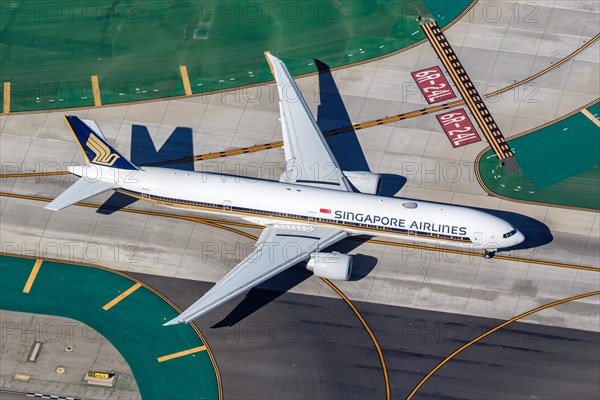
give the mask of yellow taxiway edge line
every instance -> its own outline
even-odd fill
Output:
[[[206,351],[206,346],[203,345],[198,347],[178,352],[163,356],[157,358],[158,363],[181,357],[187,355],[203,351]]]
[[[185,93],[186,96],[190,96],[193,94],[191,88],[190,82],[187,70],[187,67],[184,65],[182,65],[179,67],[182,80]]]
[[[91,78],[91,83],[94,102],[94,105],[97,107],[102,105],[101,101],[100,90],[99,82],[98,77],[97,75],[92,75]]]
[[[7,114],[10,113],[10,109],[11,91],[10,93],[11,87],[11,83],[9,82],[4,82],[3,89],[3,113]]]
[[[586,109],[582,109],[581,112],[583,114],[591,120],[596,126],[600,127],[600,120],[597,118]]]
[[[389,378],[387,368],[383,354],[380,346],[374,334],[367,323],[351,301],[340,289],[329,280],[325,278],[321,278],[324,282],[342,298],[352,310],[359,320],[369,335],[375,347],[378,354],[383,372],[386,392],[386,400],[389,400],[391,397]]]
[[[41,265],[43,261],[42,259],[36,259],[36,261],[33,267],[26,283],[23,290],[23,293],[29,293],[36,277],[39,271]]]
[[[481,335],[462,346],[448,356],[428,373],[417,385],[405,400],[410,400],[430,377],[450,360],[468,347],[474,344],[498,330],[514,322],[532,314],[557,305],[580,299],[593,296],[600,295],[600,290],[571,297],[546,304],[528,311],[506,321]]]
[[[138,282],[122,293],[115,298],[111,301],[102,307],[105,311],[109,310],[111,308],[142,286],[142,284]]]

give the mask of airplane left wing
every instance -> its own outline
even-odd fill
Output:
[[[281,181],[296,184],[352,192],[352,187],[345,176],[326,141],[297,85],[283,62],[268,52],[265,54],[277,84],[286,164],[286,172],[282,173]]]
[[[224,303],[294,265],[309,258],[310,254],[335,243],[346,237],[347,233],[340,229],[305,225],[269,225],[264,230],[258,240],[254,251],[221,279],[202,297],[177,317],[164,324],[165,326],[189,322],[205,314]]]

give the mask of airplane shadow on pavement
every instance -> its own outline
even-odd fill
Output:
[[[191,128],[178,127],[174,130],[160,149],[157,150],[146,126],[132,124],[131,147],[130,161],[136,165],[142,165],[191,157],[194,155],[193,142],[193,133]],[[314,59],[319,72],[319,80],[320,102],[317,113],[317,123],[322,131],[343,127],[352,126],[351,120],[328,65],[319,60]],[[370,171],[369,166],[361,147],[355,131],[353,130],[345,133],[328,137],[327,141],[342,170],[351,171]],[[137,199],[115,191],[96,212],[102,214],[109,215],[134,203]],[[406,184],[406,178],[400,175],[388,174],[381,174],[381,190],[379,194],[383,196],[392,197]],[[191,161],[174,164],[170,164],[166,167],[188,171],[194,171],[194,163]]]
[[[321,103],[318,108],[317,122],[322,131],[351,126],[352,123],[328,65],[319,60],[314,59],[319,72],[319,87]],[[548,227],[536,219],[523,215],[505,211],[482,209],[480,210],[503,219],[510,223],[525,235],[526,239],[523,243],[505,250],[518,250],[534,248],[550,243],[553,237]],[[370,171],[368,164],[361,147],[355,131],[353,130],[345,133],[327,137],[327,141],[343,171]],[[382,185],[380,195],[389,197],[393,197],[405,184],[407,180],[404,176],[392,174],[381,174]]]
[[[317,124],[323,132],[334,129],[352,126],[352,122],[350,118],[340,93],[334,80],[329,66],[320,60],[314,59],[318,71],[319,81],[320,103],[317,110]],[[355,131],[351,131],[327,137],[326,140],[342,170],[347,171],[371,171]],[[406,184],[406,178],[400,175],[386,174],[381,174],[381,187],[380,196],[392,197]]]
[[[232,326],[238,323],[247,317],[279,297],[283,294],[312,276],[314,274],[305,268],[307,262],[302,262],[273,277],[254,288],[249,291],[238,305],[222,320],[211,327],[213,329]],[[362,254],[357,254],[353,256],[353,270],[350,281],[358,281],[368,275],[375,267],[377,263],[377,259],[371,256]],[[359,246],[362,242],[354,241],[344,240],[327,248],[326,252],[337,251],[343,253],[347,253],[353,250]]]
[[[130,161],[135,165],[143,165],[172,160],[177,160],[194,156],[193,141],[193,133],[191,128],[183,127],[177,127],[170,135],[162,146],[157,150],[146,126],[138,125],[132,125],[131,146],[131,150]],[[96,212],[107,215],[133,204],[137,199],[115,191],[102,205]],[[179,163],[166,165],[165,167],[188,171],[194,171],[194,165],[193,161]]]

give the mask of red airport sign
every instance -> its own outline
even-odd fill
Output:
[[[456,110],[437,115],[435,115],[454,148],[464,146],[473,143],[481,141],[481,139],[470,120],[464,109]]]
[[[433,67],[410,73],[422,92],[429,105],[438,102],[451,99],[456,97],[438,65]]]

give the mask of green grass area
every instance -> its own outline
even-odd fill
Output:
[[[509,141],[509,145],[514,149],[516,158],[522,171],[515,174],[508,174],[498,166],[498,160],[491,149],[480,157],[479,169],[480,175],[486,187],[496,194],[515,199],[544,203],[600,210],[600,128],[582,112],[578,112],[568,118],[528,134]],[[598,119],[600,115],[600,102],[586,109]]]
[[[286,61],[291,72],[295,75],[315,72],[314,57],[334,67],[349,64],[388,54],[415,43],[425,38],[416,17],[432,15],[442,27],[457,17],[473,1],[411,0],[376,1],[372,0],[321,1],[301,0],[258,1],[232,0],[206,1],[162,0],[95,2],[47,2],[35,0],[24,0],[2,4],[0,19],[0,80],[11,82],[11,112],[94,105],[90,77],[98,74],[103,104],[159,98],[185,94],[178,66],[186,64],[193,93],[240,87],[273,79],[262,52],[268,50]]]
[[[197,398],[218,399],[218,388],[215,370],[207,352],[202,352],[159,363],[157,357],[204,345],[190,325],[163,327],[162,323],[176,316],[177,312],[166,302],[148,289],[141,287],[106,312],[101,307],[136,283],[125,277],[102,269],[44,261],[28,295],[22,291],[34,264],[34,260],[0,256],[0,308],[8,310],[68,317],[82,322],[104,335],[124,357],[131,368],[143,399],[186,399]]]

